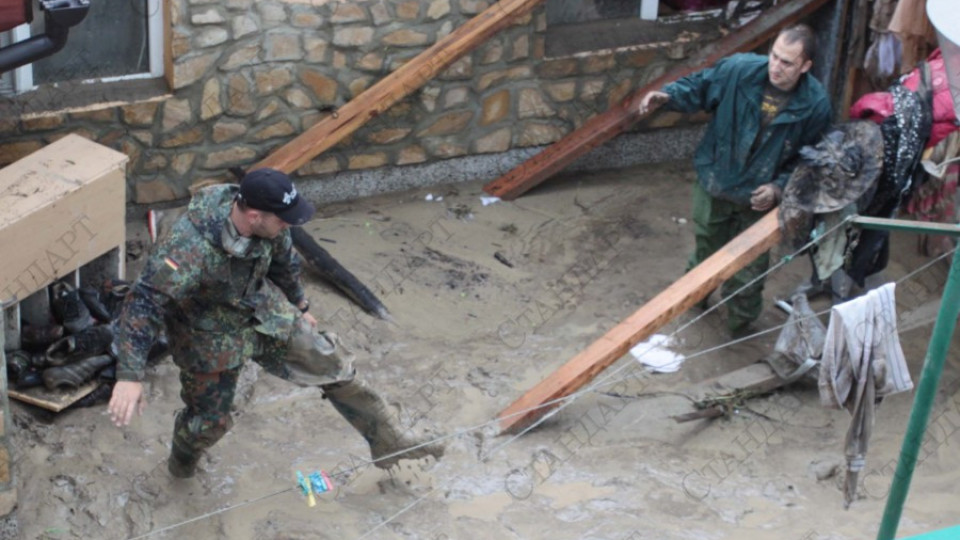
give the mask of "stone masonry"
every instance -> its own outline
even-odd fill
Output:
[[[77,133],[129,155],[127,200],[131,203],[148,204],[188,197],[192,185],[231,179],[227,167],[249,167],[320,120],[438,40],[492,4],[486,0],[168,0],[170,93],[140,102],[113,101],[71,110],[33,111],[30,92],[0,106],[0,167],[70,133]],[[688,55],[697,46],[696,39],[659,47],[550,59],[544,57],[546,18],[542,5],[460,59],[433,80],[297,171],[302,178],[319,179],[340,172],[429,163],[454,157],[495,153],[552,143]],[[677,124],[679,115],[660,114],[645,128]]]

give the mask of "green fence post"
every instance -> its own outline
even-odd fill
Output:
[[[931,339],[925,359],[895,473],[877,537],[878,540],[890,540],[894,539],[921,446],[941,375],[947,351],[950,345],[960,310],[960,249],[954,254]]]

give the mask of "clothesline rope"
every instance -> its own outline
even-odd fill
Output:
[[[604,374],[601,379],[586,387],[570,394],[508,415],[466,428],[462,428],[411,447],[331,474],[332,477],[344,478],[356,471],[382,460],[391,459],[426,446],[469,434],[499,423],[504,419],[548,407],[560,405],[533,424],[485,454],[480,460],[484,461],[548,418],[559,412],[582,395],[595,392],[599,388],[622,382],[626,377],[610,380],[626,368],[636,366],[629,362],[608,374]],[[693,319],[677,328],[670,336],[674,337],[680,332],[688,328],[750,285],[791,261],[795,256],[815,245],[852,220],[853,215],[826,231],[816,239],[809,242],[791,254],[785,256],[775,265],[762,274]],[[132,538],[129,540],[139,540],[158,534],[223,513],[256,503],[295,490],[293,487],[283,489],[154,530]],[[784,324],[698,351],[685,357],[695,358],[783,328]],[[364,534],[360,539],[366,538],[374,531],[386,525],[438,490],[435,488]],[[933,259],[897,280],[898,283],[905,281],[953,253],[957,247]],[[829,309],[816,314],[820,315],[829,311]]]

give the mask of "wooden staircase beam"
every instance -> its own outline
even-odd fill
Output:
[[[513,19],[526,13],[545,0],[500,0],[376,83],[336,111],[253,166],[249,170],[268,167],[291,173],[348,136],[370,120],[384,112],[395,103],[417,90],[447,67],[485,41],[491,36],[511,23]]]
[[[497,179],[484,186],[484,191],[505,200],[512,200],[544,181],[596,147],[608,141],[645,116],[638,113],[639,103],[643,96],[651,90],[658,90],[667,84],[704,68],[733,53],[753,50],[776,35],[783,26],[798,22],[824,4],[829,0],[792,0],[771,8],[735,32],[718,41],[705,46],[698,55],[669,71],[660,77],[645,85],[610,109],[590,119],[579,128]]]
[[[632,347],[650,336],[677,316],[695,305],[721,284],[781,240],[776,208],[689,272],[685,274],[655,297],[498,414],[501,433],[515,433],[532,425],[561,403],[557,401],[576,392],[628,352]]]

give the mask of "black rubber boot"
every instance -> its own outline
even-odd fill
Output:
[[[64,388],[76,389],[90,379],[99,371],[113,363],[113,358],[108,355],[99,355],[87,358],[62,366],[44,369],[42,375],[45,386],[49,389]]]
[[[177,478],[185,479],[195,477],[198,460],[200,456],[181,449],[177,446],[173,444],[168,461],[168,469],[171,475]]]

